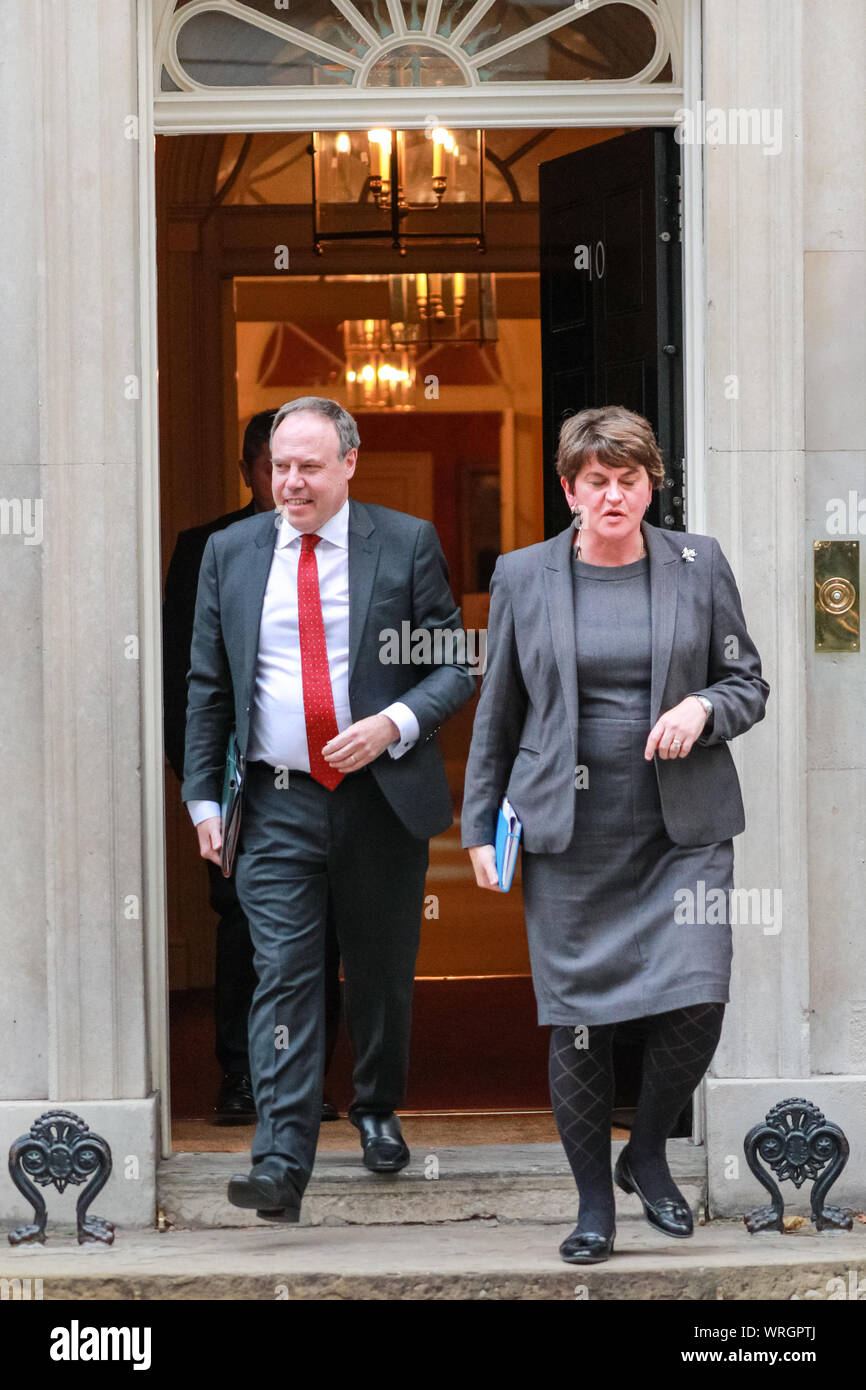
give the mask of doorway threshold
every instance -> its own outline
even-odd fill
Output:
[[[476,1111],[400,1111],[402,1128],[410,1149],[449,1146],[558,1142],[558,1136],[551,1110],[499,1110]],[[217,1125],[211,1117],[193,1118],[185,1117],[173,1121],[172,1132],[173,1152],[218,1152],[241,1153],[250,1149],[255,1125]],[[360,1146],[357,1132],[342,1115],[339,1120],[322,1124],[319,1136],[319,1152],[354,1151]],[[614,1128],[612,1138],[627,1138],[627,1130]]]
[[[577,1191],[560,1142],[527,1141],[506,1143],[425,1144],[408,1120],[403,1127],[412,1152],[410,1164],[398,1174],[376,1175],[363,1168],[356,1132],[347,1126],[355,1140],[351,1148],[319,1148],[315,1169],[304,1199],[300,1224],[316,1226],[430,1224],[476,1220],[573,1224],[577,1209]],[[162,1229],[194,1229],[262,1226],[252,1213],[230,1205],[226,1193],[229,1177],[249,1167],[249,1150],[235,1152],[177,1152],[160,1164],[157,1179],[158,1208]],[[668,1155],[672,1174],[696,1216],[706,1205],[706,1148],[686,1139],[669,1140]],[[617,1192],[617,1217],[641,1216],[639,1199]],[[612,1143],[612,1160],[617,1156],[625,1141],[619,1138]]]

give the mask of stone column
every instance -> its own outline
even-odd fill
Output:
[[[807,587],[811,579],[814,540],[860,540],[862,586],[866,529],[866,186],[862,150],[866,119],[866,93],[861,79],[866,58],[866,9],[855,0],[836,0],[829,6],[805,0],[805,185],[804,233],[806,354],[805,365],[805,475]],[[810,623],[806,651],[809,745],[808,769],[813,1072],[862,1077],[866,1070],[866,935],[862,927],[866,900],[866,693],[866,631],[858,653],[816,653]],[[866,1110],[866,1094],[861,1090],[861,1110]]]
[[[734,745],[744,787],[748,830],[736,843],[738,887],[781,890],[781,919],[734,926],[732,1003],[706,1094],[710,1205],[715,1214],[738,1214],[767,1200],[743,1161],[743,1137],[772,1104],[792,1096],[812,1099],[855,1140],[866,1138],[866,1080],[819,1060],[815,1047],[816,982],[809,963],[825,957],[813,898],[810,916],[809,879],[824,884],[838,853],[831,826],[819,846],[809,816],[809,769],[817,731],[812,711],[811,541],[807,545],[805,480],[814,472],[807,459],[806,375],[818,318],[846,294],[844,274],[827,293],[817,266],[812,272],[813,311],[804,314],[804,274],[814,183],[823,160],[839,165],[834,195],[862,178],[852,146],[847,164],[826,128],[826,108],[813,97],[819,80],[823,94],[841,80],[859,96],[859,67],[851,44],[863,22],[855,4],[814,5],[808,0],[733,0],[704,7],[704,92],[707,108],[736,109],[757,108],[780,116],[781,149],[765,155],[761,144],[707,146],[705,152],[707,303],[707,413],[706,512],[709,530],[718,536],[740,581],[745,611],[772,686],[766,721]],[[862,1176],[852,1163],[830,1200],[862,1203]],[[822,419],[832,415],[842,380],[822,382]],[[803,1210],[809,1188],[799,1197],[786,1185],[786,1200]],[[845,999],[825,1000],[830,1013],[846,1010]],[[859,401],[861,450],[864,388],[861,379]],[[862,719],[846,723],[849,744]],[[815,143],[804,166],[804,135]],[[822,197],[825,214],[831,199],[829,180]],[[832,913],[837,946],[843,923]]]
[[[0,386],[4,432],[0,561],[7,625],[0,688],[0,721],[6,732],[0,834],[4,904],[0,933],[1,1151],[49,1107],[73,1109],[110,1142],[115,1173],[96,1204],[103,1215],[128,1224],[153,1220],[156,1134],[147,1063],[142,882],[138,547],[142,369],[139,344],[138,138],[133,120],[138,111],[136,0],[10,0],[0,8],[0,42],[4,56],[0,155],[6,214],[0,223],[0,283],[7,348]],[[0,1216],[4,1221],[27,1213],[8,1179],[0,1188]],[[62,1206],[68,1217],[78,1190],[70,1188]],[[28,516],[41,519],[24,534]]]

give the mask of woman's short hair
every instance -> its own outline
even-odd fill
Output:
[[[665,474],[663,461],[652,427],[647,419],[621,406],[605,406],[584,410],[566,419],[561,428],[556,459],[557,473],[573,488],[576,476],[585,463],[594,456],[601,465],[618,468],[640,465],[647,471],[653,488],[658,490],[663,485]]]

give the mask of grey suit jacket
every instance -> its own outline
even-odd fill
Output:
[[[574,833],[575,769],[580,762],[579,709],[571,549],[573,533],[570,528],[548,541],[500,556],[492,579],[486,672],[477,709],[467,770],[462,823],[463,847],[493,843],[498,805],[506,793],[523,823],[524,847],[531,852],[562,852]],[[709,536],[661,530],[645,522],[641,524],[649,558],[652,624],[651,728],[660,716],[690,693],[706,695],[714,705],[714,722],[685,759],[655,759],[664,824],[670,840],[682,845],[702,845],[725,840],[743,831],[745,820],[739,781],[727,742],[763,718],[769,687],[762,677],[760,658],[747,631],[735,579],[717,541]],[[693,563],[682,558],[686,546],[696,554]]]
[[[458,629],[461,619],[448,585],[447,566],[433,524],[389,509],[350,501],[349,536],[349,699],[353,721],[368,717],[400,699],[414,712],[421,728],[418,743],[398,760],[385,752],[369,766],[381,790],[411,835],[424,839],[444,831],[452,822],[451,799],[436,735],[439,726],[473,696],[475,683],[465,664],[389,664],[381,660],[382,632],[408,621],[414,630]],[[246,754],[256,673],[262,606],[277,537],[278,514],[268,512],[246,519],[212,535],[206,544],[199,578],[190,661],[182,799],[220,800],[228,735],[234,726],[241,752]]]

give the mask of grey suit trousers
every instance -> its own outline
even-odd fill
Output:
[[[354,1098],[349,1114],[392,1112],[403,1102],[407,1075],[413,987],[428,858],[428,841],[412,837],[387,802],[369,769],[345,777],[335,790],[328,790],[305,773],[290,772],[286,788],[263,763],[248,766],[243,823],[236,875],[238,894],[250,924],[258,982],[251,1006],[249,1032],[251,1073],[259,1119],[252,1149],[253,1162],[269,1157],[284,1161],[286,1174],[303,1193],[312,1170],[320,1121],[324,1052],[324,975],[326,922],[334,924],[345,978],[344,1003],[348,1033],[354,1057]]]

